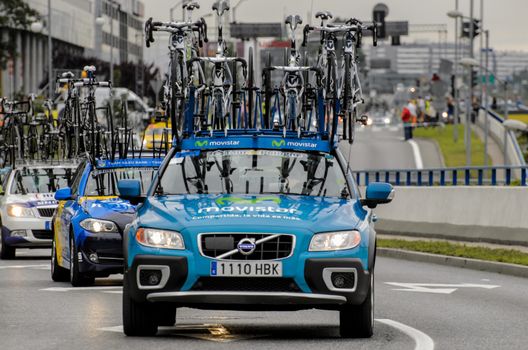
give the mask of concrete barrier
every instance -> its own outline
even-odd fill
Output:
[[[483,186],[481,187],[397,187],[395,191],[395,197],[392,203],[378,207],[375,212],[379,219],[376,225],[376,229],[379,233],[459,240],[466,241],[477,241],[493,243],[528,246],[528,187],[493,187]]]

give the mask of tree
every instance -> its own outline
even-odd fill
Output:
[[[15,29],[27,29],[34,19],[40,15],[22,0],[2,0],[0,3],[0,28],[8,28],[10,34],[12,34]],[[5,68],[8,60],[16,55],[16,44],[15,40],[10,40],[9,37],[5,40],[0,36],[0,67]]]

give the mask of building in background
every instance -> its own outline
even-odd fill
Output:
[[[142,34],[144,11],[144,6],[142,2],[137,0],[51,0],[51,30],[53,41],[54,76],[64,70],[83,69],[75,64],[77,58],[90,58],[99,59],[106,62],[110,61],[110,47],[114,48],[113,60],[115,65],[125,62],[137,63],[142,61],[143,54],[142,43]],[[44,20],[44,29],[39,33],[35,33],[30,30],[16,30],[8,28],[0,28],[0,34],[5,38],[16,42],[18,55],[8,63],[7,68],[0,72],[0,91],[2,96],[8,96],[20,92],[25,94],[38,93],[47,86],[48,57],[47,32],[48,0],[25,0],[31,7],[39,12]],[[95,21],[99,17],[104,18],[104,24],[100,25],[101,21]]]

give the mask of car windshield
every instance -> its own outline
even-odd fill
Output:
[[[170,162],[161,178],[160,184],[163,194],[226,194],[230,193],[243,194],[280,194],[339,197],[346,185],[344,174],[336,159],[331,155],[265,150],[219,150],[206,152],[188,152],[180,154],[176,154]]]
[[[118,196],[119,192],[117,188],[117,184],[119,180],[128,179],[135,179],[140,181],[143,194],[149,187],[157,170],[156,168],[150,167],[141,168],[122,168],[100,169],[96,169],[92,170],[87,181],[84,193],[85,196]]]
[[[16,170],[10,192],[12,194],[21,194],[21,195],[33,193],[52,193],[61,188],[70,186],[75,169],[69,168],[22,168]]]

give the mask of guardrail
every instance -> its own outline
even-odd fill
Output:
[[[427,169],[387,169],[371,170],[353,171],[354,176],[358,185],[365,186],[372,182],[388,182],[395,186],[470,186],[474,185],[479,186],[527,186],[527,180],[528,166],[504,166],[482,167],[474,167],[443,168]],[[520,172],[520,178],[515,178],[513,172]]]
[[[513,151],[515,156],[515,160],[512,159],[511,161],[518,164],[522,166],[527,165],[524,159],[524,155],[518,143],[515,135],[512,130],[504,129],[504,135],[501,136],[507,140],[503,139],[501,143],[505,145],[509,142],[513,148]],[[492,119],[496,120],[498,123],[503,124],[505,119],[496,112],[488,108],[488,113]],[[486,112],[485,108],[481,107],[482,111]],[[504,127],[501,125],[502,129]]]

